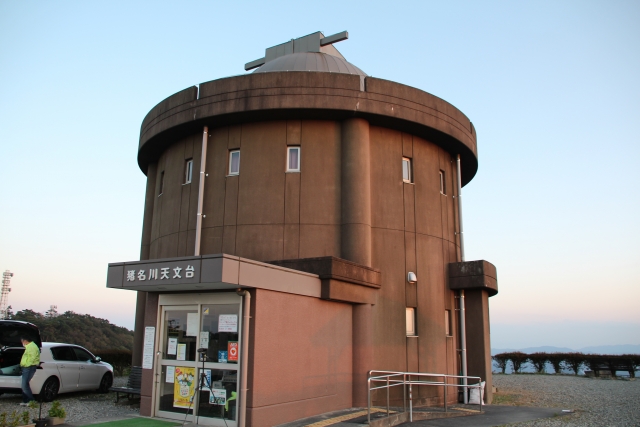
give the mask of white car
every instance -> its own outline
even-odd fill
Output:
[[[33,394],[48,402],[54,400],[59,393],[64,393],[85,390],[97,390],[106,394],[113,383],[113,367],[100,359],[81,346],[71,344],[43,342],[41,350],[40,365],[30,383]],[[14,347],[8,348],[4,347],[2,354],[0,376],[0,393],[21,393],[21,376],[19,364],[24,348]]]

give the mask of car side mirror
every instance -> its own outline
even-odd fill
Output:
[[[94,363],[98,363],[101,362],[102,359],[99,357],[95,357],[93,360]]]

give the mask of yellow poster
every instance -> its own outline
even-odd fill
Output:
[[[195,391],[195,367],[176,367],[174,377],[174,397],[173,406],[180,408],[189,408],[192,397]]]

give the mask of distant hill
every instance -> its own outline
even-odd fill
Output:
[[[629,354],[640,354],[640,345],[624,344],[626,345],[614,345],[594,346],[584,347],[578,350],[583,353],[608,354],[614,355]]]
[[[36,325],[40,330],[42,341],[68,343],[80,345],[95,353],[100,353],[106,351],[131,351],[133,346],[133,332],[125,328],[111,324],[108,320],[97,318],[87,314],[80,314],[70,311],[61,314],[53,313],[42,314],[28,309],[9,314],[10,319],[30,322]]]
[[[525,353],[545,352],[549,353],[560,352],[574,352],[575,350],[565,347],[543,346],[537,347],[531,347],[519,349],[503,349],[491,348],[491,354],[493,355],[505,352],[509,352],[518,351]]]

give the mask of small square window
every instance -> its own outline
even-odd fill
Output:
[[[446,188],[445,175],[444,171],[440,170],[439,172],[440,184],[440,193],[444,195],[446,195]]]
[[[415,313],[415,309],[411,307],[407,307],[406,310],[406,335],[409,336],[416,336],[416,330]]]
[[[189,159],[185,161],[185,177],[184,184],[188,184],[192,182],[193,163],[193,159]]]
[[[291,146],[287,148],[287,167],[286,172],[300,172],[300,147],[295,147]]]
[[[410,158],[404,157],[403,156],[402,163],[403,182],[411,183],[413,182],[412,175],[412,161]]]
[[[451,310],[445,310],[445,332],[447,336],[451,336],[452,335],[451,330]]]
[[[240,150],[232,150],[234,151],[230,151],[229,160],[229,175],[239,175],[240,161]]]
[[[159,185],[158,196],[162,195],[163,193],[164,181],[164,177],[165,173],[163,170],[160,175]]]

